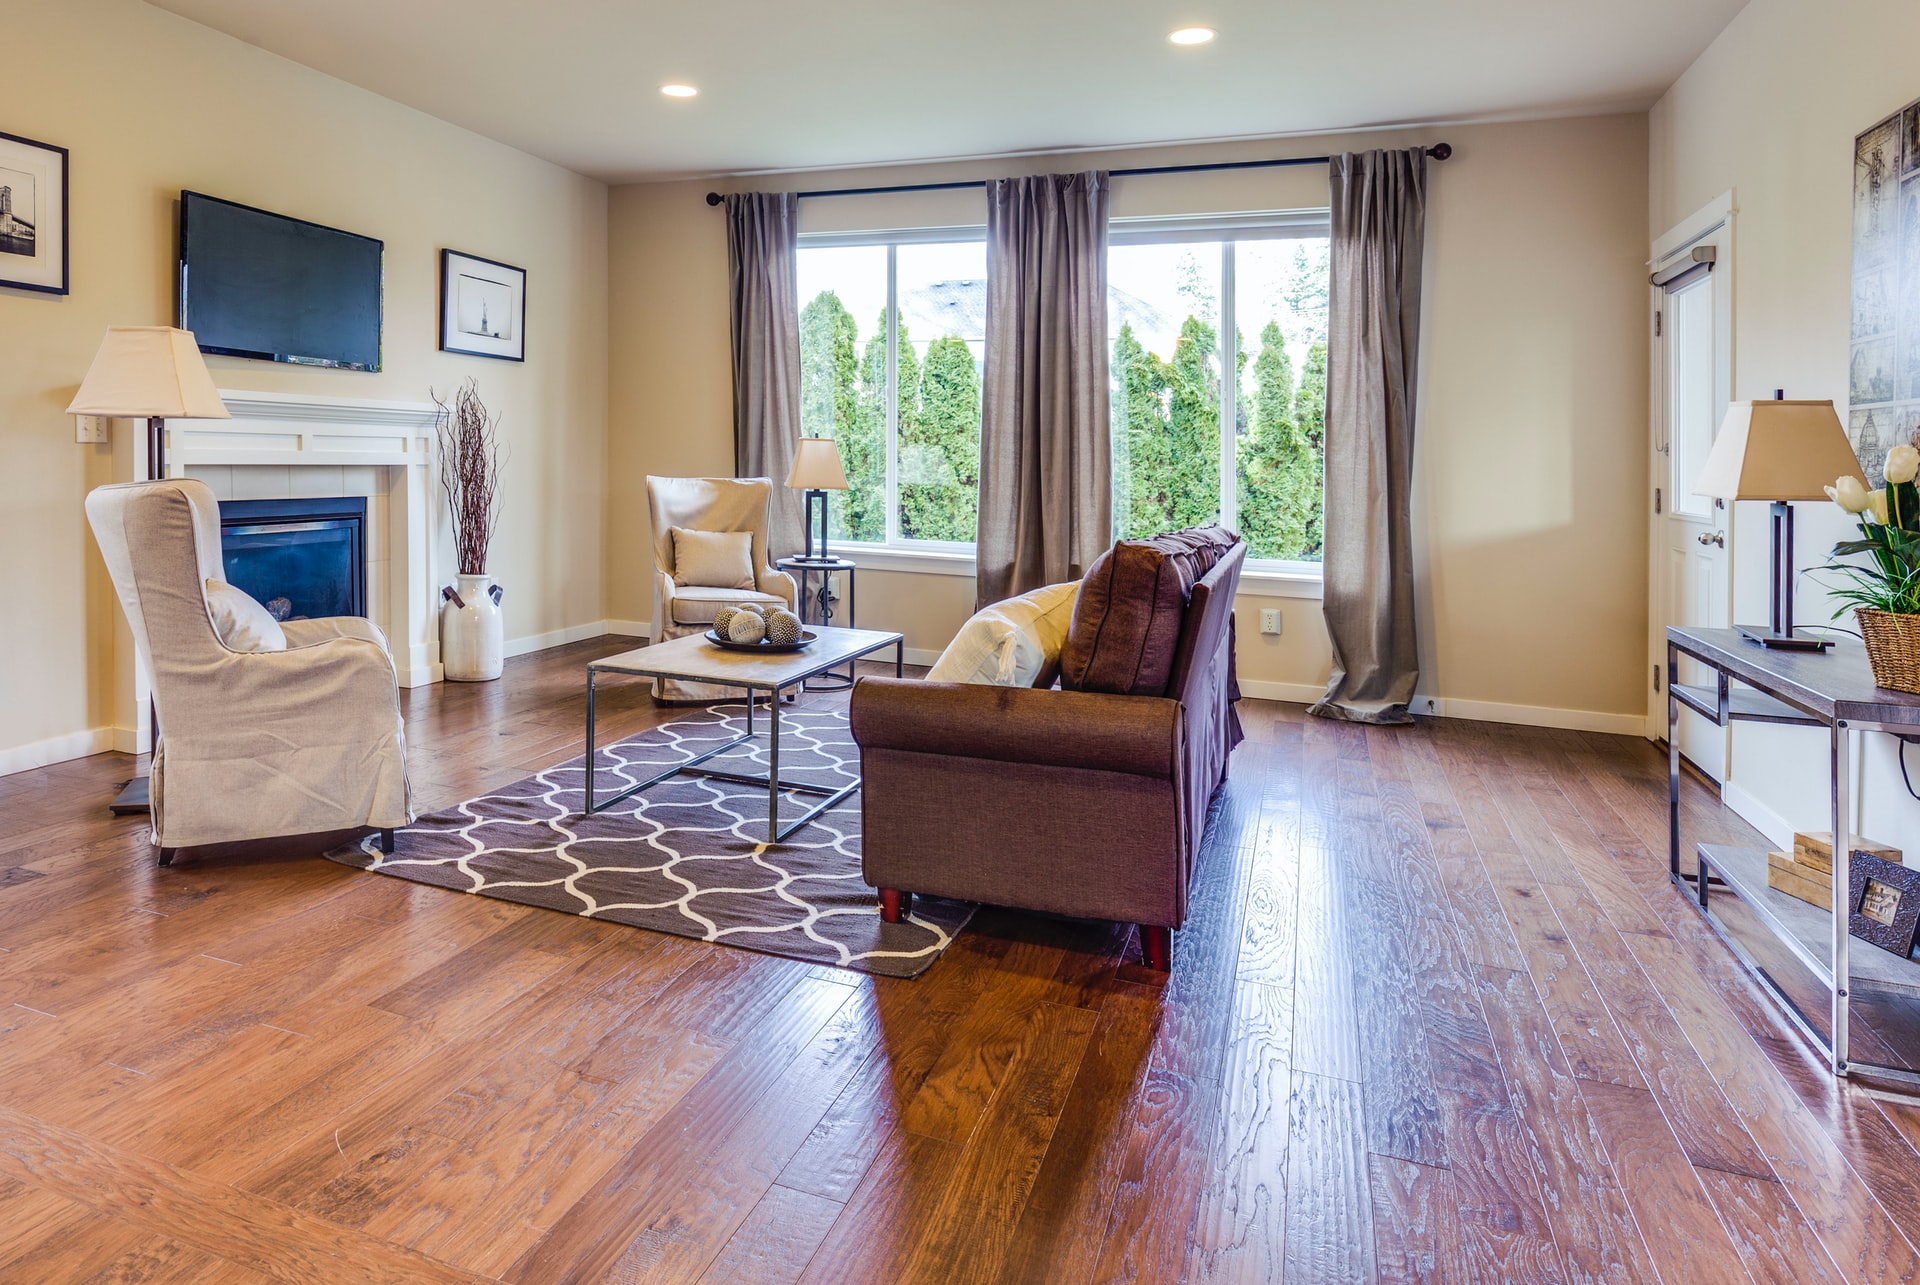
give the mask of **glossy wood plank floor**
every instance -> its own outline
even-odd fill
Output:
[[[155,869],[138,820],[109,818],[104,805],[132,761],[108,755],[0,780],[0,1280],[21,1281],[1221,1282],[1262,1281],[1910,1281],[1920,1274],[1920,1115],[1830,1084],[1664,876],[1664,760],[1637,740],[1453,722],[1377,730],[1307,719],[1298,707],[1247,701],[1249,731],[1215,815],[1170,981],[1144,972],[1129,930],[989,912],[918,982],[877,979],[373,877],[317,859],[314,841],[186,853],[172,870]],[[510,662],[505,682],[407,694],[413,777],[422,805],[448,804],[573,754],[581,726],[581,664],[623,644],[607,639]],[[639,685],[602,692],[603,727],[629,733],[661,718]],[[1687,827],[1696,838],[1742,838],[1745,828],[1690,782]]]

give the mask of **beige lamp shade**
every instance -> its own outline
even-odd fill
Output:
[[[223,419],[232,417],[217,391],[191,332],[171,327],[110,327],[67,413],[114,418],[174,418]]]
[[[786,484],[789,488],[809,490],[850,490],[835,441],[829,438],[801,437],[798,443],[798,448]]]
[[[1827,498],[1824,488],[1843,475],[1862,476],[1863,472],[1831,401],[1763,400],[1732,402],[1694,490],[1698,495],[1727,500],[1819,500]]]

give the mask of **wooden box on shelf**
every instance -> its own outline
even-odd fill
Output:
[[[1792,854],[1768,852],[1767,882],[1769,887],[1826,910],[1832,911],[1832,832],[1795,832]],[[1868,853],[1894,863],[1901,862],[1901,851],[1892,846],[1857,837],[1851,846],[1854,853]]]
[[[1831,871],[1822,872],[1795,860],[1792,855],[1775,852],[1768,852],[1767,882],[1769,887],[1826,910],[1832,910]]]
[[[1824,875],[1831,875],[1832,833],[1825,831],[1818,832],[1795,833],[1792,857],[1795,863],[1810,867]],[[1865,852],[1891,862],[1900,863],[1902,859],[1901,850],[1893,846],[1855,836],[1850,847],[1853,852]]]

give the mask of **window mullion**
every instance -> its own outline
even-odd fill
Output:
[[[898,347],[899,343],[897,286],[897,244],[889,243],[887,247],[886,328],[886,496],[885,537],[888,544],[898,543],[901,538],[898,515],[899,483],[898,471],[899,397]]]
[[[1221,278],[1221,333],[1219,349],[1221,354],[1220,443],[1220,524],[1231,530],[1238,530],[1236,469],[1237,447],[1238,342],[1236,322],[1235,242],[1229,239],[1222,242]]]

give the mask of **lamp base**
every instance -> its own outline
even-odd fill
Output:
[[[129,780],[110,805],[110,810],[115,816],[147,813],[151,810],[149,777],[142,775]]]
[[[1831,640],[1798,634],[1781,634],[1752,627],[1734,626],[1744,638],[1772,649],[1807,651],[1823,651],[1831,645]]]

